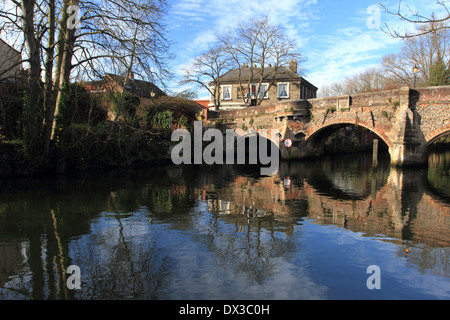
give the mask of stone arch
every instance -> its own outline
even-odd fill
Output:
[[[420,152],[421,154],[425,155],[427,152],[428,147],[438,139],[445,135],[450,134],[450,124],[446,124],[448,125],[443,126],[436,130],[435,130],[426,137],[426,143],[421,147]]]
[[[259,131],[252,130],[246,131],[239,129],[237,129],[232,132],[228,131],[224,133],[225,149],[228,153],[232,148],[234,151],[234,155],[236,158],[236,152],[238,143],[245,142],[245,152],[248,153],[249,151],[249,146],[246,142],[251,139],[258,144],[256,148],[259,148],[259,143],[266,141],[267,143],[267,149],[269,153],[273,150],[272,145],[276,146],[276,152],[280,152],[280,146],[281,140],[277,139],[279,141],[273,141],[273,135],[278,133],[278,130],[272,133],[271,130],[265,130]],[[230,133],[233,137],[232,139],[227,136]],[[257,150],[257,157],[259,160],[259,150]],[[277,138],[280,138],[280,133]],[[246,157],[249,155],[247,153]]]
[[[310,133],[306,136],[305,143],[311,144],[323,144],[324,140],[332,134],[341,128],[351,125],[367,129],[372,132],[376,135],[387,145],[391,159],[393,152],[393,144],[389,138],[382,132],[370,125],[360,122],[345,120],[338,120],[336,121],[328,122],[321,126],[312,129]]]

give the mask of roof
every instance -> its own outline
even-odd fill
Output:
[[[258,81],[261,77],[262,68],[257,68],[254,67],[250,68],[232,69],[219,78],[219,83],[234,83],[239,82],[239,79],[244,82],[251,80]],[[316,87],[297,74],[292,71],[287,67],[282,66],[280,67],[265,67],[263,70],[263,79],[271,79],[273,78],[278,81],[290,81],[299,80],[305,82],[311,86]]]
[[[194,100],[194,102],[195,102],[203,108],[209,108],[209,106],[208,106],[210,102],[210,100]]]
[[[126,85],[125,90],[130,93],[137,95],[137,96],[150,98],[153,91],[156,97],[167,95],[154,84],[151,82],[136,79],[132,78],[129,78]],[[105,77],[106,78],[108,77],[113,80],[121,86],[125,83],[125,77],[112,74],[106,72]]]
[[[2,39],[0,39],[0,77],[2,81],[6,79],[10,82],[16,82],[22,75],[23,77],[22,71],[22,67],[21,62],[22,58],[20,52],[14,48]]]
[[[15,51],[19,56],[20,54],[21,53],[5,41],[4,40],[0,38],[0,45],[4,45],[8,47],[10,50]]]

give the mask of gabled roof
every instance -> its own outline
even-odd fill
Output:
[[[23,76],[23,71],[21,63],[22,58],[20,52],[14,48],[2,39],[0,39],[0,77],[2,81],[5,80],[9,82],[17,82],[19,78]]]
[[[261,77],[261,72],[263,72],[263,79],[271,80],[274,79],[278,81],[300,81],[305,82],[311,86],[316,87],[305,79],[285,66],[281,66],[279,67],[267,67],[263,68],[255,67],[250,67],[238,69],[233,69],[229,71],[219,78],[219,82],[223,84],[230,83],[238,83],[240,78],[240,81],[244,83],[249,81],[259,81]]]
[[[10,45],[5,41],[4,40],[0,38],[0,46],[4,46],[9,48],[9,50],[13,51],[18,55],[20,55],[20,52]]]
[[[132,78],[128,78],[125,90],[130,93],[137,95],[137,96],[149,98],[152,97],[151,94],[153,92],[155,93],[155,97],[163,96],[167,95],[154,84],[150,82],[145,81]],[[109,78],[116,82],[121,88],[125,82],[125,77],[112,74],[106,72],[104,79]]]

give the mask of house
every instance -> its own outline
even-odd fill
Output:
[[[298,66],[296,60],[291,60],[289,67],[283,66],[275,67],[270,65],[263,67],[251,66],[249,67],[247,63],[243,63],[240,69],[232,69],[219,78],[220,94],[218,98],[220,102],[220,109],[233,109],[258,105],[258,101],[262,99],[260,106],[275,105],[277,102],[285,100],[295,100],[316,98],[318,88],[313,85],[298,74]],[[214,99],[211,95],[210,100],[209,107],[214,107]],[[214,84],[210,83],[211,91],[214,92]],[[263,80],[259,86],[262,72],[263,74]]]
[[[5,40],[0,39],[0,81],[5,81],[5,80],[14,82],[22,76],[22,67],[21,63],[22,59],[20,52],[16,50],[4,41]]]
[[[108,73],[105,73],[103,80],[87,82],[84,84],[87,90],[92,93],[122,93],[125,88],[126,92],[139,97],[141,106],[147,106],[153,103],[153,99],[167,95],[153,83],[146,81],[135,79],[132,72],[127,80],[126,77]]]

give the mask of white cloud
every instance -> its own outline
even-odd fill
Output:
[[[306,71],[305,77],[319,87],[338,80],[363,69],[381,62],[382,56],[388,53],[397,53],[400,47],[401,41],[391,37],[381,30],[368,28],[367,21],[372,14],[366,10],[373,5],[377,5],[377,1],[346,1],[341,4],[323,2],[316,0],[263,0],[259,2],[247,3],[235,0],[181,0],[175,5],[172,13],[173,31],[178,32],[183,35],[180,41],[181,50],[177,50],[178,59],[174,65],[185,65],[193,57],[205,50],[214,40],[215,34],[220,33],[256,15],[268,15],[273,23],[283,26],[287,34],[300,45],[300,50],[308,60],[304,67]],[[403,1],[404,6],[402,12],[420,12],[428,16],[433,12],[442,12],[442,8],[439,4],[421,1]],[[386,26],[403,30],[413,30],[415,26],[387,13],[380,7],[380,27],[386,30]],[[398,0],[379,1],[391,10],[397,10]]]
[[[289,0],[285,1],[271,0],[264,0],[259,2],[255,2],[250,4],[235,0],[183,0],[176,3],[170,17],[171,24],[173,24],[172,31],[179,31],[188,29],[191,33],[190,38],[191,42],[188,46],[187,51],[197,51],[205,48],[209,44],[213,42],[216,34],[224,32],[229,28],[236,27],[239,23],[259,15],[268,15],[273,24],[278,24],[286,28],[288,35],[294,38],[302,40],[310,21],[314,19],[312,7],[318,1],[314,0]]]
[[[169,17],[169,31],[176,36],[175,47],[177,58],[173,65],[175,73],[180,77],[182,67],[186,66],[191,59],[207,49],[215,40],[216,35],[224,32],[228,29],[236,27],[242,22],[259,15],[268,15],[273,24],[278,24],[285,28],[287,35],[296,41],[300,45],[307,44],[310,27],[310,21],[316,20],[314,6],[318,0],[289,0],[285,1],[267,0],[251,3],[234,0],[183,0],[175,2]]]

